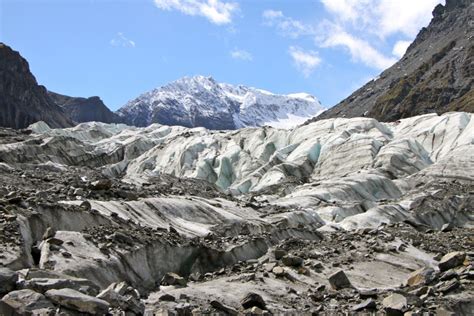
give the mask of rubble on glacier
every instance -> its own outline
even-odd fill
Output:
[[[0,301],[0,314],[47,309],[49,313],[102,312],[107,305],[111,313],[149,314],[161,312],[178,315],[224,313],[328,313],[362,311],[386,311],[400,305],[400,312],[449,312],[468,315],[473,306],[473,241],[472,227],[474,196],[474,127],[471,113],[449,113],[441,116],[427,115],[385,124],[371,119],[341,119],[322,121],[288,131],[266,128],[221,132],[154,125],[144,129],[87,122],[71,129],[52,130],[40,123],[30,127],[33,132],[6,130],[0,131],[0,278],[9,282]],[[330,275],[341,270],[353,286],[336,290],[330,286]],[[425,281],[407,286],[412,272],[431,267],[435,273]],[[245,308],[240,302],[250,293],[256,293],[266,303]],[[185,280],[175,286],[161,280],[170,272]]]

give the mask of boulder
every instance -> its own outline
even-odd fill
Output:
[[[42,237],[43,241],[44,240],[48,239],[54,236],[56,232],[55,231],[52,227],[48,227],[44,233]]]
[[[88,201],[84,201],[78,206],[81,206],[79,207],[85,211],[90,211],[92,208],[91,203]]]
[[[391,316],[392,315],[396,316],[401,315],[405,312],[408,306],[408,302],[406,297],[403,295],[397,293],[393,293],[387,297],[382,301],[382,304],[387,315]]]
[[[429,267],[425,267],[415,271],[410,274],[407,280],[407,285],[412,286],[423,285],[431,283],[435,278],[436,274],[434,269]]]
[[[266,309],[266,304],[262,297],[258,294],[257,293],[249,292],[244,297],[241,301],[241,304],[245,310],[256,306],[257,307],[262,309]]]
[[[291,255],[287,255],[281,258],[283,264],[287,266],[296,267],[298,267],[302,265],[303,263],[303,259],[300,257]]]
[[[81,292],[85,294],[94,296],[99,293],[99,287],[92,282],[87,279],[63,279],[41,278],[32,278],[21,283],[21,287],[24,288],[31,289],[38,292],[43,293],[49,290],[54,289],[70,288]]]
[[[270,272],[276,267],[277,263],[275,262],[272,262],[264,264],[264,267],[265,271]]]
[[[81,312],[87,313],[95,315],[103,315],[107,313],[110,305],[109,303],[101,299],[92,296],[86,295],[78,291],[71,289],[58,289],[60,290],[53,289],[55,290],[50,290],[45,293],[45,296],[56,303],[67,308]]]
[[[140,299],[138,291],[128,286],[126,282],[121,282],[119,283],[113,283],[107,287],[107,288],[97,295],[97,298],[107,301],[111,306],[115,308],[119,308],[126,312],[129,311],[139,315],[141,315],[144,313],[145,307],[143,303]]]
[[[0,268],[0,296],[14,290],[16,287],[16,283],[18,280],[18,274],[14,271],[7,268]]]
[[[287,255],[287,251],[282,249],[277,248],[277,249],[274,250],[274,255],[276,260],[280,260],[282,258]]]
[[[183,287],[187,285],[187,284],[186,280],[182,277],[175,273],[169,272],[170,273],[166,273],[163,277],[160,284],[167,286],[165,285],[183,286]]]
[[[281,267],[274,267],[272,270],[272,272],[276,275],[274,276],[280,277],[284,277],[286,274],[285,270]]]
[[[436,285],[436,289],[437,288],[439,292],[441,292],[445,294],[454,290],[460,287],[461,284],[460,283],[457,279],[453,279],[448,281],[442,282]]]
[[[453,230],[454,226],[452,223],[447,223],[443,225],[440,230],[442,232],[448,232]]]
[[[5,316],[15,316],[19,314],[15,312],[15,309],[6,303],[2,301],[0,301],[0,315]]]
[[[214,300],[210,302],[210,305],[217,310],[220,311],[224,312],[227,315],[234,316],[238,315],[238,311],[231,307],[221,303],[221,302]]]
[[[167,301],[172,302],[176,301],[176,299],[173,295],[169,294],[164,294],[159,297],[159,301]]]
[[[54,305],[42,294],[28,289],[21,290],[13,291],[7,294],[2,298],[2,302],[6,304],[18,314],[22,315],[29,314],[35,311],[36,315],[38,315],[42,312],[46,312],[55,309]],[[10,309],[8,307],[4,306],[5,311]]]
[[[376,302],[374,299],[370,298],[364,301],[359,304],[355,305],[352,307],[352,311],[360,311],[366,309],[375,309],[376,307]]]
[[[466,257],[466,253],[457,251],[456,252],[452,252],[447,254],[442,257],[438,264],[438,266],[441,271],[445,271],[459,266],[463,264]]]
[[[93,190],[109,190],[112,186],[112,181],[108,179],[101,179],[91,183],[90,188]]]
[[[351,288],[352,286],[351,282],[349,280],[344,272],[345,271],[339,270],[331,275],[329,278],[329,282],[332,287],[336,290],[342,289],[345,288]]]

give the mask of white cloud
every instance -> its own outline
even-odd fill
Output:
[[[267,10],[262,13],[264,25],[269,26],[276,27],[283,35],[290,36],[295,38],[304,35],[311,35],[316,31],[309,25],[305,24],[300,21],[287,17],[280,11],[271,10]]]
[[[349,23],[354,27],[360,30],[365,30],[374,34],[382,38],[393,34],[400,33],[410,37],[414,37],[422,26],[427,25],[431,18],[431,13],[436,4],[444,1],[440,0],[339,0],[320,0],[327,10],[332,13],[337,23],[342,24]]]
[[[114,38],[110,40],[110,44],[113,46],[128,47],[134,48],[136,45],[134,41],[127,38],[122,32],[118,32]]]
[[[410,41],[406,41],[400,40],[401,41],[397,41],[394,46],[392,52],[393,55],[398,57],[401,58],[405,53],[407,49],[411,43]]]
[[[321,0],[321,1],[327,10],[334,14],[343,21],[355,21],[359,18],[361,14],[360,9],[367,4],[368,0]]]
[[[334,47],[341,46],[346,48],[349,52],[353,60],[357,62],[361,62],[368,66],[382,70],[392,65],[396,62],[395,58],[385,56],[373,47],[372,47],[370,43],[364,40],[354,36],[348,33],[340,27],[334,25],[331,30],[328,31],[327,36],[321,43],[322,47]]]
[[[411,0],[399,0],[395,1],[391,0],[382,0],[377,7],[378,19],[378,24],[380,35],[385,36],[399,32],[400,32],[410,37],[415,37],[420,28],[428,24],[431,19],[433,8],[439,3],[445,1],[437,0],[419,0],[415,1]]]
[[[392,65],[397,60],[392,56],[401,57],[421,27],[427,25],[431,18],[431,13],[436,4],[445,1],[439,0],[320,0],[329,14],[328,18],[312,24],[307,23],[285,16],[283,12],[274,10],[267,10],[262,13],[264,25],[275,27],[283,35],[295,38],[306,36],[314,38],[316,44],[320,47],[342,47],[346,49],[354,62],[359,62],[378,70],[382,70]],[[402,37],[407,40],[400,40],[393,46],[392,55],[386,55],[378,48],[383,47],[388,48],[386,38],[390,36]],[[391,51],[387,49],[383,51]]]
[[[177,10],[187,15],[204,17],[213,23],[219,25],[228,24],[232,22],[232,15],[240,8],[236,2],[227,2],[220,0],[154,0],[155,5],[159,8],[165,10]]]
[[[235,49],[231,51],[230,54],[232,58],[241,60],[246,61],[252,61],[253,59],[253,58],[252,54],[247,51],[240,49]]]
[[[316,52],[312,51],[306,51],[298,47],[294,46],[290,46],[289,51],[295,65],[300,72],[302,72],[305,77],[309,77],[316,67],[321,63],[321,59]]]

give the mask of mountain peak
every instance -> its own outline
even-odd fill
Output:
[[[281,127],[292,127],[322,111],[321,105],[315,97],[305,93],[299,93],[287,95],[278,95],[271,92],[242,85],[235,86],[230,84],[220,83],[210,76],[194,76],[182,78],[146,93],[129,102],[117,112],[130,125],[145,126],[155,123],[170,125],[180,125],[188,127],[202,126],[211,129],[235,129],[240,127],[270,125]]]

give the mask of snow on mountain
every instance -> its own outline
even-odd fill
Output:
[[[316,97],[303,93],[280,95],[263,90],[240,85],[236,86],[223,83],[217,83],[212,77],[196,76],[182,78],[176,81],[141,95],[137,98],[129,102],[117,112],[128,124],[138,126],[147,126],[154,123],[169,125],[178,125],[188,127],[205,127],[209,129],[234,129],[267,125],[282,128],[291,128],[320,113],[324,110]]]

